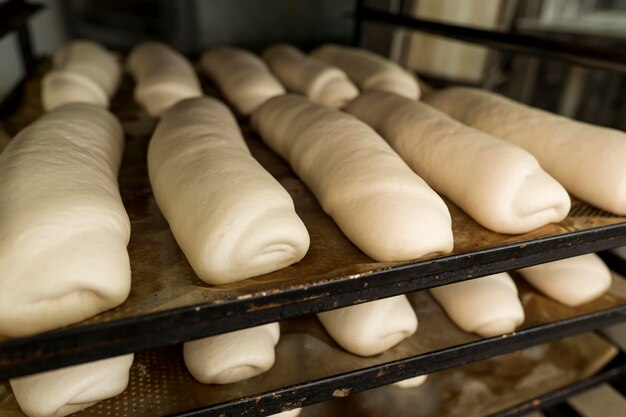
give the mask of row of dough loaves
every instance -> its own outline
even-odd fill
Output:
[[[64,416],[88,407],[101,400],[120,394],[127,387],[129,370],[132,363],[132,354],[120,357],[112,358],[10,380],[16,398],[21,408],[30,417]],[[275,348],[280,336],[279,324],[273,323],[241,330],[185,343],[183,351],[185,364],[195,379],[204,384],[228,384],[251,378],[269,370],[274,363]],[[431,293],[454,322],[465,331],[474,332],[486,337],[496,336],[513,331],[523,322],[524,315],[515,285],[508,274],[504,273],[431,289]],[[405,295],[321,313],[317,316],[333,339],[348,351],[361,356],[375,355],[392,347],[417,331],[417,317]],[[607,290],[611,280],[609,271],[594,253],[528,268],[518,271],[526,280],[548,295],[569,305],[577,305],[592,300]],[[397,386],[407,388],[421,385],[427,376],[423,375],[398,382]],[[572,288],[581,286],[571,299],[565,296],[558,286],[567,280]]]

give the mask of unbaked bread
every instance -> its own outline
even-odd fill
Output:
[[[469,88],[448,88],[427,98],[429,103],[466,124],[508,141],[525,149],[535,156],[543,168],[566,188],[569,192],[583,200],[605,210],[626,216],[626,133],[617,130],[590,125],[533,108],[487,91]]]
[[[275,346],[278,342],[280,337],[280,328],[278,322],[209,337],[185,343],[183,349],[185,365],[195,379],[204,384],[228,384],[251,378],[267,371],[273,366],[275,358]]]
[[[189,61],[177,51],[162,43],[150,41],[139,44],[129,54],[126,65],[129,71],[137,81],[134,93],[135,100],[153,117],[158,117],[167,109],[183,99],[202,96],[202,89],[195,71]]]
[[[385,92],[366,92],[348,104],[346,110],[374,128],[412,168],[422,178],[438,192],[446,196],[483,226],[500,233],[525,233],[549,223],[564,220],[570,208],[570,199],[565,189],[542,169],[536,159],[526,151],[507,142],[463,125],[445,114],[421,102]]]
[[[121,74],[121,66],[111,53],[95,42],[83,40],[77,40],[69,43],[53,55],[53,69],[42,78],[42,100],[44,109],[48,111],[65,104],[78,102],[95,104],[104,107],[108,107],[110,98],[114,95],[119,85]]]
[[[352,116],[311,102],[301,96],[283,95],[269,100],[253,114],[252,123],[267,145],[288,161],[295,172],[312,190],[326,213],[330,215],[348,238],[367,255],[378,261],[401,261],[450,252],[453,246],[450,214],[443,200],[416,175],[375,131]]]
[[[343,71],[335,67],[330,66],[320,61],[307,56],[291,45],[283,44],[278,44],[266,49],[263,53],[263,58],[268,64],[272,71],[285,86],[290,91],[304,95],[312,101],[329,107],[338,108],[342,107],[350,100],[359,94],[357,87],[351,82]]]
[[[610,287],[612,280],[611,273],[600,257],[593,253],[537,265],[518,270],[524,279],[543,293],[561,303],[569,306],[575,307],[593,300],[606,293]]]
[[[421,375],[419,376],[402,380],[392,384],[393,386],[401,388],[414,388],[422,385],[426,380],[427,379],[427,375]]]
[[[469,332],[474,332],[484,337],[491,337],[511,332],[524,322],[524,311],[518,296],[518,292],[514,282],[506,272],[493,275],[464,281],[444,286],[429,289],[431,293],[452,320],[463,330]]]
[[[129,373],[133,360],[133,354],[126,355],[68,367],[18,378],[11,379],[10,383],[15,397],[22,411],[29,417],[60,417],[75,413],[93,405],[99,401],[119,395],[126,389],[129,379]]]
[[[406,296],[402,295],[319,313],[318,318],[331,337],[342,347],[352,353],[363,356],[375,355],[386,351],[414,333],[417,329],[418,323],[416,315]]]
[[[394,62],[372,52],[362,49],[351,47],[328,44],[320,47],[311,52],[312,57],[342,69],[357,85],[361,91],[377,90],[393,93],[412,99],[420,99],[420,89],[414,76]]]
[[[250,52],[243,49],[231,47],[218,47],[207,50],[201,57],[200,65],[203,70],[217,85],[230,104],[234,106],[240,114],[246,116],[250,114],[263,103],[272,97],[284,94],[285,89],[270,71],[261,58]]]
[[[122,128],[116,118],[105,109],[91,104],[74,103],[60,107],[44,115],[17,135],[0,156],[0,336],[24,336],[74,323],[121,304],[129,294],[131,273],[127,249],[130,233],[130,223],[119,194],[117,176],[124,145]]]
[[[310,246],[308,231],[296,213],[290,195],[250,154],[234,117],[225,105],[215,99],[204,97],[182,101],[164,113],[149,144],[148,155],[148,171],[155,198],[177,241],[197,275],[207,283],[215,285],[233,282],[281,269],[301,260]]]

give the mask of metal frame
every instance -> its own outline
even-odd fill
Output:
[[[304,287],[297,287],[286,291],[230,301],[220,304],[201,304],[142,316],[138,316],[97,324],[79,324],[70,328],[48,332],[29,337],[0,342],[0,378],[9,378],[156,347],[168,345],[306,314],[318,312],[452,283],[564,258],[626,245],[626,222],[613,225],[542,238],[476,251],[448,256],[392,268],[355,278],[351,277]]]

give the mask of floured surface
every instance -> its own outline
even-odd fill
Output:
[[[214,287],[207,286],[195,275],[175,241],[152,196],[145,163],[148,140],[155,123],[132,101],[132,83],[126,78],[111,105],[111,111],[121,119],[127,134],[128,144],[120,175],[121,194],[132,224],[132,233],[129,247],[133,282],[129,299],[121,306],[75,326],[127,318],[182,307],[206,303],[219,304],[230,301],[279,293],[289,289],[300,289],[328,282],[354,279],[366,274],[412,263],[376,263],[362,253],[344,237],[331,219],[325,215],[310,192],[294,175],[286,163],[269,150],[245,125],[242,129],[252,153],[261,163],[287,190],[294,200],[297,212],[304,222],[311,236],[310,251],[300,263],[282,270],[238,283]],[[523,235],[505,235],[491,232],[481,227],[452,204],[446,201],[451,212],[455,242],[454,254],[462,253],[597,227],[626,222],[626,217],[612,216],[574,200],[571,215],[559,224],[552,224]],[[39,97],[39,80],[35,78],[26,84],[24,99],[19,109],[4,122],[8,134],[14,134],[42,113]]]
[[[334,343],[314,317],[306,316],[281,322],[281,338],[276,348],[276,361],[274,367],[264,374],[240,383],[223,386],[199,384],[185,369],[180,346],[140,352],[136,354],[128,389],[118,397],[100,402],[77,416],[148,416],[168,414],[201,407],[335,375],[476,341],[479,337],[462,331],[452,323],[425,290],[408,295],[421,322],[416,333],[385,353],[367,358],[360,357],[347,352]],[[464,415],[458,410],[485,401],[479,410],[493,410],[487,407],[511,405],[528,398],[587,377],[596,372],[610,360],[616,352],[614,348],[595,335],[584,335],[577,339],[570,338],[555,344],[569,347],[572,340],[577,340],[574,351],[546,350],[540,346],[531,348],[530,353],[508,355],[516,359],[512,362],[501,362],[497,358],[495,364],[487,365],[482,362],[431,375],[422,387],[413,389],[385,388],[399,391],[405,405],[408,398],[415,396],[435,408],[423,408],[431,413],[424,416],[438,415],[438,410],[457,410],[459,416]],[[527,320],[520,328],[529,328],[626,303],[626,279],[616,276],[610,293],[595,301],[577,308],[563,306],[534,291],[520,279],[516,279]],[[19,416],[7,383],[0,383],[0,416]],[[477,389],[462,395],[459,387],[470,382]],[[447,374],[458,375],[449,381],[440,379]],[[399,412],[395,414],[374,414],[374,416],[405,415]],[[503,402],[496,401],[496,395],[502,395]],[[326,411],[316,414],[327,416]],[[349,397],[340,401],[351,401]]]

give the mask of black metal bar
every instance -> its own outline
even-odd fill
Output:
[[[27,24],[23,24],[17,31],[17,35],[23,66],[26,73],[32,73],[35,68],[35,61],[30,33]]]
[[[441,23],[364,8],[357,11],[357,20],[374,21],[391,25],[404,27],[462,41],[479,44],[502,50],[538,56],[549,59],[556,59],[587,67],[606,70],[626,74],[626,51],[617,49],[600,48],[583,44],[563,41],[534,36],[484,30]]]
[[[356,0],[354,20],[354,28],[353,37],[352,41],[353,45],[358,47],[363,45],[363,19],[359,16],[361,16],[361,12],[364,8],[364,4],[365,0]]]
[[[600,313],[596,313],[522,330],[518,332],[500,337],[489,338],[375,366],[275,390],[260,394],[177,414],[176,417],[189,417],[231,415],[250,415],[253,409],[259,415],[268,415],[282,411],[280,406],[288,403],[303,406],[329,400],[338,395],[343,396],[389,384],[405,378],[409,375],[422,375],[456,367],[465,364],[508,353],[546,342],[581,333],[626,319],[626,305]]]
[[[622,353],[616,358],[599,373],[583,380],[554,391],[550,392],[488,416],[489,417],[518,417],[539,409],[547,409],[556,412],[555,406],[557,406],[570,397],[583,392],[607,382],[623,379],[626,375],[626,354]]]
[[[4,3],[0,4],[0,39],[12,32],[16,31],[22,27],[34,13],[41,9],[41,5],[30,4],[25,2],[22,0],[11,0]]]
[[[362,276],[356,279],[350,277],[291,289],[278,293],[229,301],[221,304],[202,304],[102,323],[81,325],[67,329],[53,331],[29,337],[0,342],[0,380],[156,347],[169,345],[306,314],[318,312],[489,275],[564,258],[626,245],[626,222],[614,225],[531,240],[473,252],[452,255],[393,268]]]

